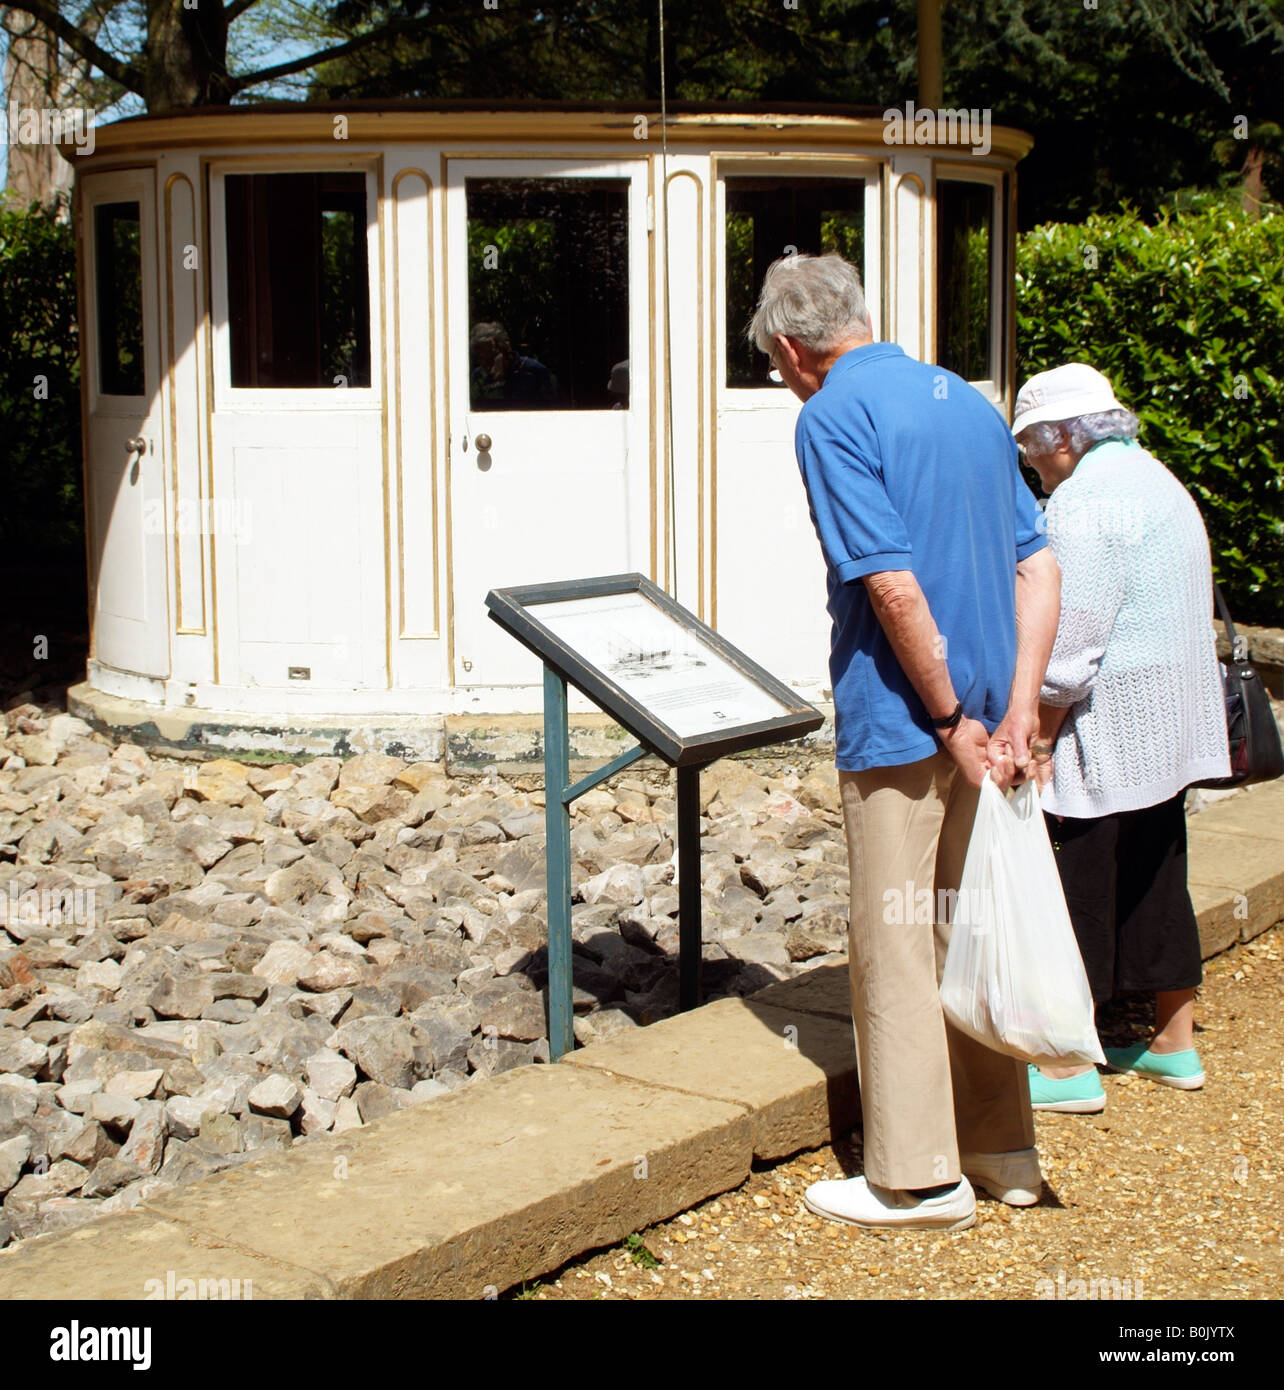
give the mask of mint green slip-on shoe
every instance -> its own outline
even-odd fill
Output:
[[[1196,1049],[1190,1049],[1179,1052],[1158,1054],[1150,1052],[1144,1044],[1135,1044],[1125,1048],[1108,1048],[1104,1050],[1109,1068],[1113,1071],[1141,1076],[1179,1089],[1190,1090],[1201,1088],[1206,1080]]]
[[[1099,1113],[1105,1109],[1106,1097],[1099,1076],[1095,1069],[1071,1077],[1058,1079],[1048,1078],[1032,1063],[1029,1067],[1029,1083],[1032,1109],[1069,1113]]]

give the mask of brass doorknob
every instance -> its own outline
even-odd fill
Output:
[[[492,441],[489,435],[484,433],[475,436],[475,443],[477,451],[482,453],[489,452],[492,446]]]

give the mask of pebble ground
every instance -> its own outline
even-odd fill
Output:
[[[977,1225],[960,1232],[869,1233],[813,1216],[803,1205],[803,1191],[814,1181],[853,1175],[861,1169],[861,1134],[756,1171],[741,1187],[642,1232],[630,1243],[589,1255],[505,1297],[538,1299],[1028,1299],[1055,1295],[1059,1280],[1128,1280],[1117,1287],[1147,1300],[1254,1300],[1279,1298],[1284,1281],[1282,1180],[1284,1064],[1284,925],[1207,963],[1197,1006],[1197,1044],[1208,1078],[1203,1090],[1185,1093],[1129,1076],[1104,1076],[1108,1107],[1095,1117],[1036,1112],[1036,1134],[1046,1186],[1038,1206],[1014,1209],[978,1193]],[[1100,1031],[1105,1045],[1120,1045],[1145,1035],[1146,1007],[1117,1004],[1103,1012]]]

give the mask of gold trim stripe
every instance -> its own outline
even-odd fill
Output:
[[[697,616],[704,621],[708,580],[706,569],[706,488],[705,475],[706,431],[705,408],[708,317],[705,296],[704,258],[701,252],[705,239],[704,182],[694,170],[678,169],[667,175],[664,182],[665,201],[664,205],[665,223],[664,250],[667,294],[668,268],[670,262],[669,211],[668,193],[670,185],[680,178],[689,178],[695,184],[696,232],[696,301],[698,320],[695,331],[697,361],[696,382],[697,586]],[[672,402],[672,343],[665,341],[666,404]],[[666,461],[666,481],[672,472],[675,490],[677,485],[676,460],[669,461],[669,432],[667,420],[664,434]],[[670,497],[670,507],[676,506],[676,497]],[[666,525],[666,539],[672,529]]]
[[[166,276],[166,306],[168,337],[168,358],[165,369],[169,408],[170,470],[175,522],[173,538],[176,635],[207,636],[204,545],[201,546],[200,581],[200,625],[193,627],[183,626],[182,567],[178,513],[179,491],[178,398],[176,380],[179,356],[175,332],[174,224],[173,190],[179,180],[186,184],[191,203],[191,226],[193,239],[197,234],[197,198],[191,179],[179,170],[169,176],[164,187],[165,254]],[[192,297],[192,322],[194,335],[199,331],[200,322],[197,277],[194,273],[190,278]],[[202,497],[198,431],[196,436],[197,456],[198,513],[204,519],[200,504]],[[199,365],[196,363],[195,402],[199,411]],[[196,351],[195,335],[191,351]],[[199,534],[204,535],[203,525]]]
[[[397,408],[395,462],[396,493],[398,501],[397,533],[398,555],[398,634],[400,638],[435,639],[440,637],[440,590],[437,559],[439,511],[438,490],[437,392],[432,389],[435,268],[433,238],[434,185],[428,173],[416,167],[406,167],[393,176],[391,191],[394,283],[392,287],[393,305],[394,372]],[[426,296],[426,328],[429,347],[429,474],[431,505],[432,582],[433,628],[428,634],[406,631],[405,592],[406,587],[405,566],[403,460],[404,426],[402,408],[406,395],[401,349],[401,297],[399,291],[401,260],[399,186],[407,176],[422,179],[426,196],[425,220],[426,226],[425,260]]]

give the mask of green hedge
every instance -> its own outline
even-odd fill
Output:
[[[1224,203],[1199,211],[1168,215],[1151,227],[1132,212],[1092,216],[1082,224],[1041,226],[1019,238],[1017,292],[1019,379],[1068,361],[1086,361],[1105,373],[1142,423],[1141,442],[1181,480],[1198,502],[1208,531],[1215,570],[1237,619],[1284,626],[1284,211],[1252,222]]]
[[[5,561],[26,560],[84,565],[81,447],[74,240],[71,227],[39,211],[25,212],[0,209],[0,324],[4,325],[0,367],[0,457],[3,461],[3,484],[0,488],[0,536],[4,537]]]

